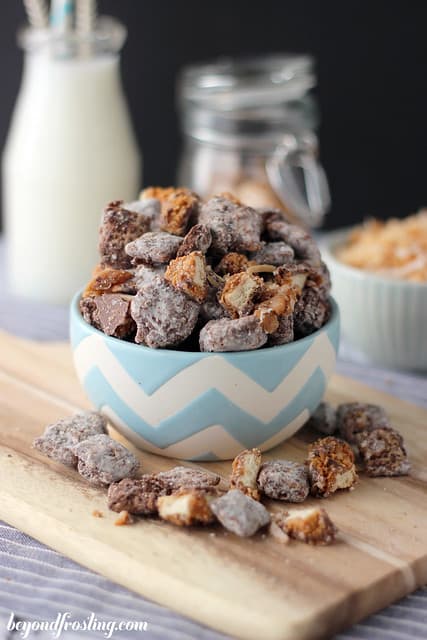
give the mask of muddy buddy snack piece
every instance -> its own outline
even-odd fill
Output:
[[[296,302],[294,312],[294,329],[297,337],[304,337],[321,328],[329,318],[331,309],[329,301],[324,299],[322,295],[317,290],[310,288],[305,288],[301,296]]]
[[[165,273],[165,278],[176,290],[181,291],[194,300],[201,304],[206,299],[208,292],[208,288],[205,257],[201,252],[196,251],[170,261]]]
[[[270,521],[270,516],[267,510],[261,503],[246,495],[237,489],[229,490],[224,496],[211,501],[210,508],[224,528],[241,537],[249,537],[253,535],[262,527],[266,526]]]
[[[333,435],[337,429],[336,409],[326,402],[322,402],[315,411],[305,425],[327,435]]]
[[[184,238],[177,253],[177,257],[181,257],[196,251],[206,254],[212,242],[212,236],[209,228],[202,224],[197,224],[192,227]]]
[[[354,463],[354,455],[350,446],[346,442],[330,436],[319,440],[309,446],[307,465],[312,495],[319,497],[327,497],[338,490],[352,488],[355,484],[357,480],[357,475]]]
[[[249,315],[253,312],[256,298],[260,293],[263,287],[263,280],[258,276],[246,272],[242,272],[231,276],[227,277],[219,299],[220,304],[224,307],[232,318],[236,318]]]
[[[130,513],[140,515],[148,515],[157,513],[157,499],[161,496],[167,493],[162,483],[158,481],[155,475],[147,474],[137,478],[125,478],[110,485],[108,489],[108,505],[109,509],[119,513],[124,510]]]
[[[80,309],[85,320],[93,326],[108,335],[120,338],[126,338],[132,335],[135,330],[135,324],[130,314],[130,304],[131,296],[119,294],[102,294],[104,295],[87,298],[80,299]]]
[[[278,316],[278,323],[277,327],[274,332],[269,335],[268,342],[269,346],[276,346],[286,344],[292,342],[294,338],[294,327],[293,314]]]
[[[223,276],[226,275],[233,275],[246,270],[249,265],[252,264],[249,260],[246,255],[239,253],[233,252],[225,254],[217,265],[215,269],[216,273]]]
[[[217,320],[230,317],[226,309],[219,303],[217,294],[221,292],[216,288],[208,285],[208,289],[206,299],[202,304],[200,308],[200,315],[201,319],[207,322],[211,320]]]
[[[362,431],[372,431],[379,428],[387,428],[392,426],[386,413],[383,408],[377,405],[356,402],[340,404],[337,409],[337,426],[341,437],[348,442],[357,446],[358,436]]]
[[[262,460],[261,451],[256,448],[249,450],[245,450],[239,453],[233,461],[232,466],[232,472],[230,478],[230,488],[239,490],[254,499],[259,501],[260,495],[257,483],[257,478],[261,465]]]
[[[278,266],[291,262],[294,258],[294,249],[284,242],[279,241],[277,242],[263,243],[262,247],[255,253],[251,255],[251,260],[258,264],[268,264]]]
[[[133,281],[135,285],[136,293],[140,289],[146,284],[153,281],[156,276],[163,278],[166,270],[166,265],[158,265],[150,266],[141,264],[137,267],[134,272]]]
[[[161,207],[160,222],[162,230],[178,236],[184,236],[190,219],[197,214],[199,204],[199,200],[198,196],[187,189],[184,188],[175,189],[161,200]]]
[[[125,249],[127,254],[132,260],[134,264],[144,264],[148,265],[159,264],[166,264],[175,257],[182,241],[180,237],[161,231],[155,232],[148,232],[132,242],[126,245]]]
[[[371,477],[384,476],[395,476],[406,475],[410,472],[411,466],[407,456],[402,437],[398,432],[391,428],[379,428],[372,431],[365,431],[358,434],[358,444],[361,457],[363,461],[366,473]]]
[[[84,440],[75,446],[73,451],[78,460],[77,468],[79,473],[83,477],[89,482],[97,486],[107,486],[124,478],[132,478],[139,472],[139,461],[129,450],[120,443],[106,435],[102,434],[92,436]]]
[[[307,471],[304,466],[295,462],[284,460],[276,460],[263,463],[259,472],[257,482],[259,488],[267,497],[294,503],[303,502],[307,497],[310,491]]]
[[[222,196],[214,196],[201,207],[199,222],[204,224],[210,228],[212,235],[212,249],[219,254],[225,254],[231,252],[257,251],[261,246],[260,238],[262,219],[254,209],[233,202]]]
[[[126,270],[115,269],[101,265],[97,265],[93,272],[92,278],[87,285],[83,293],[83,297],[91,297],[105,294],[106,293],[135,293],[135,286],[133,280],[134,275],[132,271]]]
[[[256,349],[264,345],[267,340],[267,335],[262,329],[256,317],[252,316],[246,316],[238,319],[225,319],[209,321],[201,330],[199,339],[200,343],[200,351],[215,352],[239,351]]]
[[[150,218],[142,214],[125,209],[123,205],[123,201],[113,201],[105,208],[99,232],[99,251],[102,263],[118,269],[128,269],[131,265],[131,258],[125,253],[125,246],[129,243],[148,231],[150,227]]]
[[[63,464],[73,467],[77,467],[77,457],[73,449],[77,444],[91,436],[99,434],[105,434],[107,430],[107,426],[105,418],[97,412],[87,411],[62,419],[46,427],[43,435],[35,439],[33,443],[34,447],[45,455]]]
[[[203,525],[212,523],[215,519],[210,507],[211,500],[216,497],[216,493],[212,492],[201,491],[193,488],[182,488],[171,495],[159,497],[157,503],[158,512],[161,519],[165,520],[179,526],[189,526],[203,524]]]
[[[208,490],[218,485],[220,481],[220,477],[215,474],[188,467],[178,466],[167,471],[159,472],[156,476],[157,481],[161,483],[162,487],[169,493],[173,493],[181,488],[192,488],[200,490]]]
[[[176,345],[184,341],[193,331],[197,321],[199,310],[199,305],[181,292],[175,289],[161,277],[156,276],[150,281],[145,283],[131,301],[131,314],[137,326],[137,331],[134,342],[145,344],[153,348],[162,348]]]
[[[321,260],[320,252],[315,241],[310,234],[301,227],[287,223],[281,216],[275,214],[265,220],[265,225],[267,233],[272,240],[277,240],[282,241],[289,245],[294,250],[296,259],[307,261],[312,264],[316,265],[320,264]]]
[[[317,507],[311,507],[306,509],[298,510],[275,514],[274,521],[289,537],[308,544],[317,545],[328,545],[333,543],[336,539],[338,531],[336,527],[328,515],[325,509]]]
[[[143,200],[139,200],[124,204],[124,208],[130,211],[142,214],[147,217],[150,221],[150,230],[158,230],[160,227],[159,216],[160,218],[160,201],[155,198],[144,198]]]

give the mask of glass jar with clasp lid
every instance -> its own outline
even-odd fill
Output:
[[[178,96],[184,144],[178,171],[178,181],[206,197],[221,192],[229,191],[248,205],[281,208],[287,217],[309,227],[319,227],[330,204],[330,199],[327,179],[318,159],[318,140],[315,132],[318,124],[318,114],[315,100],[310,92],[316,83],[312,58],[305,55],[274,55],[265,57],[244,59],[225,59],[211,64],[191,66],[184,69],[179,78]]]

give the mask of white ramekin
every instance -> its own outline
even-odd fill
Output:
[[[343,334],[375,363],[388,367],[422,371],[427,371],[427,283],[418,283],[382,277],[345,265],[335,257],[335,251],[345,240],[352,228],[331,233],[321,241],[322,255],[330,270],[333,286],[332,291],[341,311]]]

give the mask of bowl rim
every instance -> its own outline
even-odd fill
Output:
[[[335,251],[355,229],[361,225],[354,225],[352,226],[338,229],[328,233],[319,240],[319,245],[322,254],[322,258],[326,258],[327,261],[345,274],[359,280],[368,280],[390,287],[406,287],[423,291],[427,291],[427,282],[417,282],[406,280],[402,278],[395,278],[379,275],[373,272],[361,269],[345,264],[336,257]]]
[[[164,356],[177,358],[182,357],[193,357],[197,359],[221,355],[233,358],[237,360],[252,357],[256,354],[276,353],[285,350],[289,353],[298,349],[302,345],[306,344],[312,341],[319,335],[325,332],[333,325],[339,322],[340,314],[338,305],[332,296],[328,297],[331,303],[332,311],[331,315],[327,322],[319,329],[307,336],[286,344],[251,350],[228,352],[211,352],[189,351],[174,349],[155,349],[139,344],[122,340],[113,336],[109,336],[91,325],[83,318],[79,308],[79,304],[83,290],[81,289],[74,295],[70,304],[70,325],[75,321],[86,330],[100,336],[109,344],[119,346],[124,349],[133,351],[137,350],[142,353],[156,354],[160,357]]]

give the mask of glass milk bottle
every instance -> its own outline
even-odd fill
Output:
[[[3,156],[3,208],[7,241],[9,277],[12,293],[49,302],[64,303],[86,282],[97,260],[97,234],[102,206],[113,199],[134,200],[140,183],[141,161],[121,83],[119,64],[119,53],[126,36],[125,28],[112,18],[100,18],[95,31],[84,39],[74,33],[58,36],[47,30],[24,29],[18,38],[25,51],[23,78]]]

